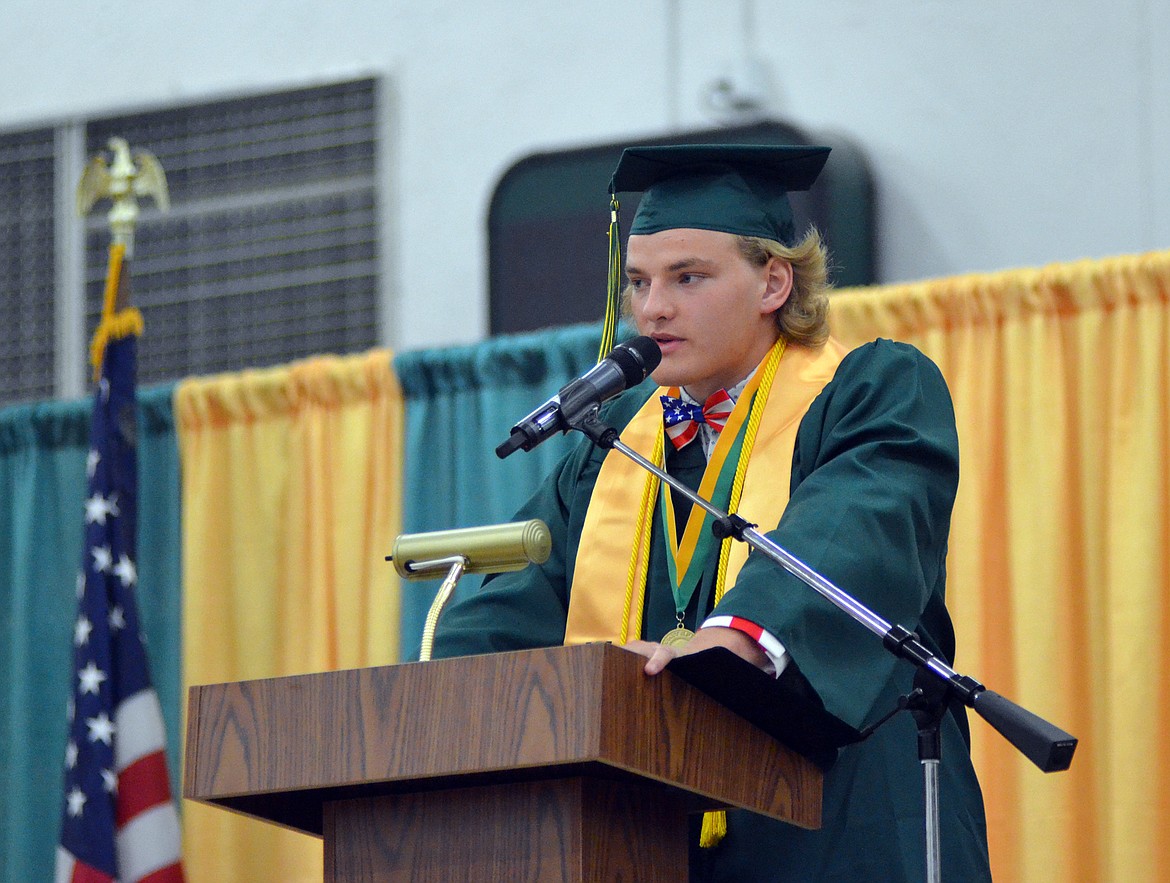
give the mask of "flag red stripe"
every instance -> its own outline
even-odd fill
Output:
[[[116,803],[116,823],[119,828],[143,811],[159,804],[169,802],[171,797],[164,752],[158,751],[140,758],[122,771],[118,778],[118,797]]]
[[[160,869],[142,877],[138,883],[184,883],[184,878],[181,863],[177,862],[175,864]]]
[[[72,883],[113,883],[114,878],[82,862],[75,859],[72,875],[70,879]]]

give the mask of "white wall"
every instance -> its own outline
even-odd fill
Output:
[[[934,0],[589,0],[468,0],[428,3],[376,0],[163,3],[140,0],[6,0],[0,29],[0,130],[370,74],[385,78],[388,289],[387,343],[401,350],[478,340],[486,329],[485,217],[491,189],[510,164],[530,152],[712,124],[699,95],[738,56],[751,51],[767,62],[775,114],[806,129],[845,133],[867,151],[876,174],[882,230],[878,263],[885,282],[1170,247],[1170,54],[1159,47],[1170,32],[1170,4],[1149,0],[1040,0],[1033,2]]]

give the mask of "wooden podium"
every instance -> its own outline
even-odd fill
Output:
[[[190,688],[184,796],[324,838],[325,881],[653,880],[678,881],[687,879],[687,814],[706,809],[739,806],[808,828],[820,825],[821,775],[819,768],[668,671],[652,679],[643,674],[644,659],[610,644],[591,644]]]

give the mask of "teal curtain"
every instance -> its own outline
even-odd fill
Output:
[[[406,408],[403,529],[406,534],[508,521],[559,459],[582,437],[575,433],[550,440],[530,452],[518,452],[502,462],[494,455],[495,446],[507,438],[511,427],[568,382],[596,364],[600,337],[599,324],[498,338],[472,346],[403,353],[393,363],[403,389]],[[439,582],[404,582],[402,597],[402,657],[417,659],[423,623]],[[473,591],[481,578],[468,575],[459,584],[459,593]]]
[[[0,657],[4,660],[0,690],[0,881],[52,880],[62,796],[62,770],[67,732],[66,707],[71,690],[73,624],[77,616],[76,577],[82,558],[85,471],[91,403],[87,400],[23,405],[0,410]],[[138,599],[152,670],[168,728],[168,752],[173,785],[177,782],[181,716],[179,464],[171,405],[171,386],[139,392],[139,487]]]

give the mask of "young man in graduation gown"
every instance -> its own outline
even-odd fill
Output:
[[[936,366],[911,346],[879,340],[848,352],[828,336],[825,254],[815,231],[796,239],[787,191],[807,189],[827,159],[827,148],[739,146],[629,148],[623,155],[610,190],[644,193],[627,241],[625,308],[640,333],[658,341],[663,359],[649,381],[612,400],[601,414],[626,443],[723,508],[735,512],[881,616],[915,631],[933,651],[953,660],[953,631],[944,603],[946,545],[958,474],[957,441],[950,395]],[[877,721],[912,689],[913,668],[890,655],[880,640],[793,577],[740,543],[713,539],[709,518],[622,456],[581,440],[516,517],[544,519],[553,535],[552,555],[544,565],[486,579],[480,590],[445,613],[436,637],[435,656],[462,655],[602,640],[619,643],[647,657],[646,673],[655,676],[674,657],[720,645],[777,676],[790,689],[857,730]],[[743,811],[728,812],[724,831],[717,816],[691,850],[691,879],[741,881],[916,881],[925,879],[923,787],[913,719],[901,713],[866,740],[840,749],[826,776],[822,828],[811,832]],[[989,880],[983,800],[970,762],[965,712],[952,706],[942,718],[941,811],[943,873],[948,881]]]

